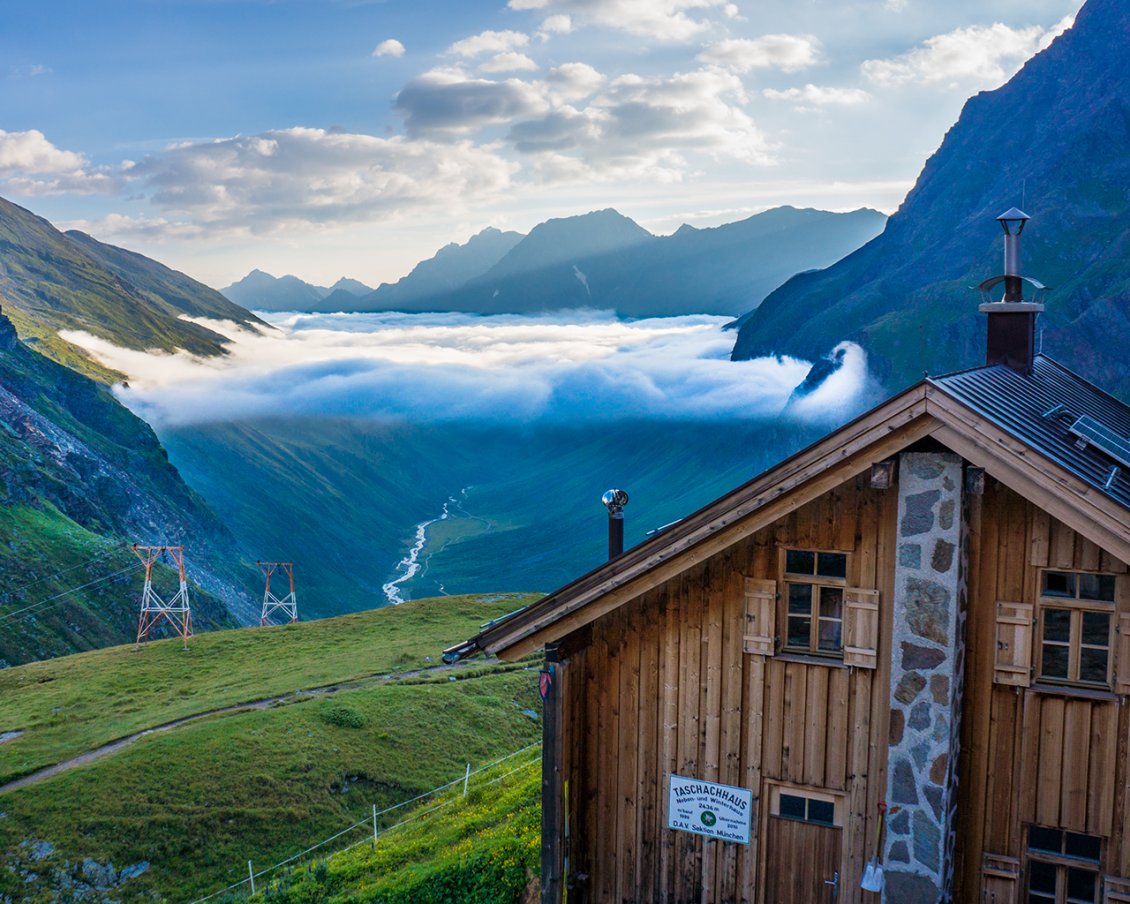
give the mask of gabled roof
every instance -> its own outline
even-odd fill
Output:
[[[1093,447],[1079,448],[1069,428],[1078,415],[1087,414],[1124,436],[1130,434],[1130,408],[1042,355],[1029,376],[999,364],[921,381],[655,536],[518,612],[487,626],[480,634],[447,652],[457,658],[480,649],[513,660],[561,638],[751,534],[921,439],[932,437],[1119,558],[1130,563],[1130,487],[1124,474],[1106,486],[1113,462]],[[1061,403],[1066,413],[1044,414]]]
[[[1026,443],[1034,450],[1084,480],[1095,490],[1130,508],[1130,470],[1092,444],[1082,449],[1070,428],[1079,417],[1087,415],[1124,437],[1130,436],[1130,408],[1046,356],[1036,356],[1032,375],[1023,375],[1004,365],[977,368],[931,380],[967,406]],[[1119,466],[1119,472],[1108,485],[1111,469]]]

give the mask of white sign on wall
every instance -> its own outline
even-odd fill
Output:
[[[669,785],[668,808],[668,827],[722,840],[748,844],[750,839],[752,803],[752,790],[730,786],[671,774]]]

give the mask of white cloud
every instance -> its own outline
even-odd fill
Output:
[[[484,126],[504,123],[544,113],[548,106],[540,87],[515,79],[497,81],[470,77],[460,69],[436,69],[416,78],[402,89],[396,99],[396,107],[403,116],[409,136],[445,136],[466,134]]]
[[[156,217],[132,216],[114,213],[95,220],[73,220],[58,224],[61,229],[81,231],[105,241],[111,240],[164,239],[174,238],[187,239],[208,238],[208,229],[198,224],[172,221],[165,218]]]
[[[710,25],[706,20],[687,14],[714,9],[725,10],[729,4],[726,0],[509,0],[508,6],[514,10],[542,10],[569,15],[575,24],[604,26],[659,40],[686,41],[703,32]]]
[[[24,196],[36,196],[67,193],[82,194],[108,193],[117,187],[117,180],[107,168],[92,168],[84,155],[59,148],[50,142],[42,132],[33,129],[20,132],[0,131],[0,180],[9,193]]]
[[[147,185],[153,202],[164,210],[188,216],[193,223],[213,228],[263,234],[297,225],[353,222],[435,205],[458,205],[475,198],[491,198],[507,188],[515,168],[490,149],[460,142],[442,144],[300,128],[198,143],[183,144],[142,160],[130,170],[130,177]]]
[[[485,54],[500,54],[527,46],[529,42],[529,36],[523,33],[510,30],[504,31],[486,30],[477,35],[453,43],[446,52],[450,54],[467,58],[471,58]]]
[[[561,64],[550,70],[545,80],[552,90],[555,97],[559,102],[572,103],[590,96],[600,89],[606,81],[606,77],[589,64],[577,62]]]
[[[569,34],[573,29],[573,25],[572,18],[566,14],[557,14],[549,16],[543,20],[538,30],[537,35],[541,41],[547,41],[551,35],[560,34]]]
[[[792,102],[802,107],[817,107],[833,105],[846,106],[856,106],[872,99],[872,95],[861,89],[818,86],[810,83],[801,88],[795,87],[783,90],[769,89],[762,90],[763,95],[770,99]]]
[[[524,71],[536,70],[538,66],[534,60],[522,53],[509,52],[496,55],[479,66],[480,71],[490,73]]]
[[[381,57],[385,56],[400,57],[404,56],[406,49],[404,45],[398,39],[390,38],[379,43],[372,52],[372,57]]]
[[[42,64],[27,64],[29,65],[15,66],[11,67],[9,71],[12,76],[18,78],[33,78],[44,75],[50,74],[54,71],[49,67]]]
[[[185,354],[157,355],[121,349],[85,334],[68,333],[66,338],[91,350],[100,361],[129,375],[130,390],[118,389],[125,403],[160,425],[197,423],[278,413],[411,418],[416,421],[477,420],[590,422],[613,416],[690,420],[775,417],[810,369],[806,361],[770,358],[744,362],[728,361],[733,335],[721,329],[727,318],[693,316],[622,322],[607,312],[572,312],[568,314],[479,316],[458,314],[269,315],[278,331],[251,332],[211,321],[199,321],[232,337],[230,356],[202,361]],[[828,388],[820,406],[813,400],[804,416],[825,405],[841,416],[856,390],[844,375],[840,385]],[[857,367],[850,372],[861,384],[866,374]]]
[[[700,61],[738,72],[745,73],[755,69],[770,68],[791,72],[813,66],[820,61],[820,43],[815,37],[806,35],[772,34],[753,39],[728,39],[708,47],[697,56]]]
[[[56,148],[41,132],[35,129],[21,132],[8,132],[0,129],[0,174],[65,174],[83,170],[87,165],[86,158],[81,154]]]
[[[704,69],[665,78],[645,79],[635,76],[621,77],[589,106],[603,114],[602,135],[614,153],[629,153],[634,149],[692,149],[758,164],[771,162],[770,150],[763,136],[743,108],[748,99],[738,76],[716,70]]]
[[[528,163],[541,182],[607,182],[636,179],[666,184],[681,181],[693,168],[690,156],[705,155],[715,160],[725,158],[758,165],[772,162],[772,149],[743,107],[748,100],[739,76],[716,69],[704,69],[663,78],[647,78],[633,74],[618,77],[581,108],[565,103],[542,116],[517,122],[506,137],[519,151],[533,156]],[[591,87],[598,73],[571,70],[571,77]]]
[[[1036,26],[1013,28],[1001,23],[985,26],[968,26],[929,38],[920,46],[892,59],[870,59],[861,64],[863,73],[876,84],[886,86],[908,83],[963,82],[973,84],[980,88],[992,88],[1004,83],[1029,58],[1061,31],[1068,20],[1064,20],[1049,30]]]

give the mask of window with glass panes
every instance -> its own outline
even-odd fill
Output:
[[[1028,828],[1028,904],[1096,904],[1100,890],[1099,869],[1101,838],[1054,828],[1033,825]]]
[[[828,656],[843,656],[843,609],[847,570],[847,553],[790,549],[785,551],[785,564],[784,569],[786,622],[785,649]]]
[[[1042,572],[1039,627],[1038,674],[1041,680],[1057,683],[1108,686],[1110,679],[1111,641],[1114,621],[1115,575],[1048,570]]]

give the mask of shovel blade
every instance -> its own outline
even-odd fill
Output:
[[[866,891],[877,892],[881,891],[883,887],[883,870],[877,859],[873,859],[866,864],[861,881],[861,888]]]

